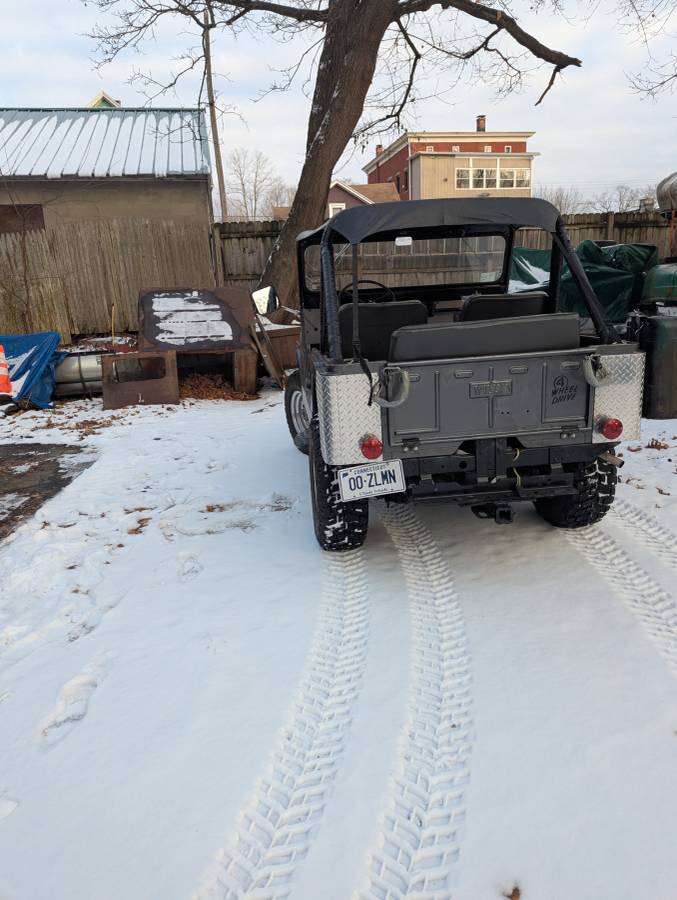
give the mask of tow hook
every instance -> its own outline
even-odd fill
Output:
[[[498,504],[488,503],[470,507],[475,516],[481,519],[488,519],[493,518],[496,524],[511,524],[514,519],[514,512],[512,508],[509,504]]]
[[[625,461],[621,458],[608,451],[600,454],[598,458],[607,463],[617,468],[623,467]]]

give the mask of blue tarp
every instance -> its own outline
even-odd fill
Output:
[[[12,399],[16,402],[22,401],[39,408],[51,407],[55,381],[55,369],[67,354],[57,350],[60,338],[58,332],[48,332],[28,335],[0,335],[0,343],[4,348],[13,389]]]

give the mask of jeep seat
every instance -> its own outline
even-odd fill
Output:
[[[426,306],[418,300],[406,300],[375,303],[358,303],[361,351],[364,357],[373,361],[387,359],[392,333],[406,326],[420,326],[427,322],[428,315]],[[343,358],[352,358],[352,326],[353,306],[351,302],[341,306],[339,310],[339,324]]]
[[[392,333],[388,361],[399,362],[476,357],[575,349],[580,346],[579,315],[571,313],[558,313],[549,315],[536,315],[471,322],[461,322],[436,325],[431,324],[403,327]]]
[[[478,321],[482,320],[545,314],[548,310],[547,306],[549,298],[547,293],[543,291],[535,291],[516,294],[474,294],[463,298],[462,305],[458,315],[458,321]]]

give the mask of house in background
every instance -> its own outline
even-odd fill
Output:
[[[212,219],[210,161],[204,112],[195,108],[123,108],[102,92],[93,102],[94,106],[78,108],[0,109],[0,230],[7,232],[84,221],[134,218],[191,222],[208,228]]]
[[[328,199],[328,218],[345,209],[359,206],[385,202],[398,201],[400,197],[393,183],[354,184],[336,180],[331,183]]]
[[[114,99],[104,91],[100,91],[87,106],[90,108],[119,108],[122,106],[121,101]]]
[[[344,209],[377,203],[399,201],[400,198],[393,183],[355,184],[334,180],[330,186],[327,205],[327,218],[331,217]],[[273,220],[284,221],[289,215],[290,207],[273,207]]]
[[[486,132],[486,117],[480,114],[477,118],[475,132],[405,132],[387,147],[377,146],[375,155],[363,169],[367,175],[369,185],[391,184],[401,199],[426,199],[448,197],[502,196],[531,197],[533,159],[540,154],[528,151],[527,143],[535,132]]]

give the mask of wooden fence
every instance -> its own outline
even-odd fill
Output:
[[[655,212],[645,213],[634,212],[628,213],[609,213],[596,214],[578,214],[563,217],[574,247],[583,240],[610,240],[616,243],[629,243],[652,244],[658,247],[659,259],[671,255],[669,227],[668,221]],[[548,235],[544,232],[536,229],[522,229],[517,237],[520,246],[544,249],[549,247]]]
[[[137,298],[141,288],[221,285],[255,287],[283,224],[279,222],[227,222],[214,225],[211,235],[206,228],[183,222],[122,219],[106,221],[88,221],[21,233],[0,234],[0,333],[58,330],[66,343],[74,334],[109,332],[114,304],[117,330],[137,330]],[[661,258],[670,254],[669,224],[656,213],[576,214],[565,218],[574,245],[585,239],[656,244]],[[548,235],[533,229],[522,229],[517,243],[530,247],[547,247]],[[402,259],[398,265],[407,278],[416,273]],[[372,277],[378,277],[377,269],[368,265],[369,270]]]
[[[69,343],[72,335],[110,331],[113,306],[116,330],[136,330],[138,293],[142,288],[208,286],[215,284],[209,231],[190,223],[133,219],[105,220],[53,226],[49,229],[0,235],[0,333],[58,330],[64,342]]]
[[[284,223],[279,221],[262,221],[238,222],[230,221],[214,224],[213,229],[216,267],[218,283],[226,286],[242,286],[251,290],[255,288],[264,269],[267,260],[280,233]],[[290,260],[290,264],[295,266],[296,260]]]

